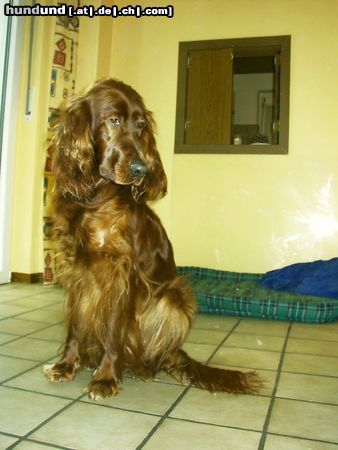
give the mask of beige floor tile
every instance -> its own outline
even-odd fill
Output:
[[[24,284],[24,289],[28,291],[39,292],[46,292],[53,289],[48,288],[50,287],[48,286],[46,286],[41,283],[28,283]]]
[[[10,341],[17,338],[17,336],[11,334],[1,333],[0,334],[0,345]],[[0,354],[1,352],[1,346],[0,348]]]
[[[273,321],[269,320],[249,319],[246,318],[241,321],[239,325],[236,329],[236,332],[245,333],[249,333],[265,335],[284,337],[286,336],[289,326],[288,322]]]
[[[54,294],[50,294],[46,295],[42,294],[41,294],[34,295],[34,298],[44,303],[42,307],[46,309],[49,309],[54,307],[57,308],[61,309],[64,305],[64,299],[62,294],[62,296]]]
[[[268,432],[286,435],[303,438],[326,441],[334,443],[338,443],[338,429],[337,424],[338,410],[337,406],[310,403],[291,400],[276,399],[273,409]]]
[[[50,311],[54,311],[59,312],[59,313],[63,318],[65,315],[65,306],[63,302],[64,301],[60,301],[43,309]]]
[[[13,289],[14,287],[14,283],[4,283],[6,284],[1,284],[0,287],[0,293],[3,292],[4,292],[9,289]]]
[[[194,328],[190,332],[185,342],[189,342],[199,344],[204,344],[219,345],[224,339],[226,335],[226,333],[222,331],[218,331],[202,329],[198,329]]]
[[[0,285],[0,289],[5,289],[3,290],[11,289],[15,289],[19,287],[24,287],[28,285],[27,283],[9,282],[11,283],[6,283],[2,285]]]
[[[255,369],[267,383],[258,396],[235,396],[228,394],[214,394],[194,388],[190,389],[165,421],[146,444],[145,449],[222,449],[257,450],[274,383],[281,352],[290,323],[211,315],[198,315],[184,347],[190,356],[202,362],[207,360],[230,331],[236,328],[209,364],[235,370],[249,371]],[[41,372],[41,367],[33,368],[39,361],[54,358],[64,337],[63,316],[63,290],[59,288],[45,288],[40,285],[0,285],[0,315],[8,318],[0,321],[0,353],[12,356],[0,356],[0,381],[6,382],[0,389],[0,432],[22,435],[50,417],[73,399],[80,397],[91,378],[91,372],[81,371],[71,383],[49,383]],[[264,450],[338,450],[338,445],[324,443],[319,441],[337,442],[337,408],[332,403],[338,404],[338,359],[329,356],[338,355],[338,324],[292,324],[269,431]],[[31,438],[18,444],[16,448],[24,450],[35,450],[53,447],[102,450],[111,449],[135,449],[159,420],[185,388],[166,374],[158,374],[159,382],[145,382],[125,376],[119,396],[100,402],[93,402],[85,397],[37,430]],[[16,438],[0,434],[0,448],[5,448],[16,442]],[[31,335],[7,344],[7,339],[27,335]],[[19,313],[18,319],[7,316]],[[6,411],[6,418],[2,421],[2,411]]]
[[[298,323],[293,325],[290,334],[290,338],[297,338],[312,339],[338,341],[338,323],[322,324],[302,324]]]
[[[42,298],[39,296],[34,295],[24,298],[17,299],[11,301],[10,304],[13,305],[31,309],[36,309],[46,307],[52,305],[56,301],[52,298],[48,298],[47,296],[43,296]]]
[[[185,387],[172,384],[161,383],[140,381],[141,380],[125,379],[121,385],[122,389],[120,393],[115,397],[107,399],[102,401],[96,402],[84,398],[83,400],[87,402],[126,409],[136,411],[140,411],[154,414],[163,415],[177,398],[183,391]]]
[[[0,299],[3,301],[9,301],[22,298],[26,298],[30,296],[34,295],[34,291],[28,288],[25,288],[21,287],[21,288],[14,289],[16,288],[11,289],[1,290],[0,293]]]
[[[185,352],[187,352],[190,357],[197,360],[197,361],[205,363],[215,350],[216,346],[212,345],[198,344],[187,342],[182,347]]]
[[[9,317],[17,315],[20,315],[27,312],[31,308],[28,308],[20,306],[12,305],[8,303],[1,303],[0,306],[0,317]]]
[[[268,435],[265,442],[264,450],[337,450],[337,445],[333,444],[323,443],[316,441],[305,440],[294,438],[286,437],[282,436]]]
[[[293,372],[306,374],[323,375],[331,376],[336,377],[338,373],[338,359],[331,357],[308,355],[286,353],[283,364],[282,370],[288,372]]]
[[[277,370],[280,358],[280,354],[277,352],[264,351],[239,348],[227,347],[223,347],[217,351],[217,352],[210,362],[211,365],[215,364],[226,365],[232,365],[242,367],[249,367],[257,369]]]
[[[9,333],[15,335],[25,335],[45,328],[49,324],[25,320],[14,318],[8,318],[0,321],[0,331],[5,333]]]
[[[209,425],[195,423],[169,419],[163,422],[156,432],[143,448],[146,450],[173,450],[186,449],[201,450],[220,449],[253,450],[257,450],[260,437],[260,433],[241,430],[237,430]]]
[[[287,373],[283,373],[282,372],[277,391],[277,396],[286,398],[311,401],[315,402],[330,403],[338,404],[338,378],[322,377],[311,375],[306,375]]]
[[[41,283],[22,283],[16,282],[18,283],[10,283],[10,286],[14,288],[13,289],[17,288],[20,292],[27,294],[30,292],[40,292],[45,290],[45,286]]]
[[[0,290],[0,305],[7,304],[8,304],[16,299],[20,299],[21,297],[20,293],[16,290],[12,289],[14,290]]]
[[[55,449],[54,445],[52,448],[52,446],[40,444],[36,442],[30,441],[24,441],[15,447],[15,449],[24,450],[41,450],[52,449],[56,450]]]
[[[223,393],[212,394],[207,391],[192,388],[175,408],[170,415],[171,417],[185,419],[212,424],[255,430],[259,431],[262,430],[270,399],[265,397],[242,395],[237,396],[229,394]]]
[[[330,341],[325,341],[306,339],[302,339],[290,338],[287,343],[286,352],[295,353],[306,354],[310,354],[322,356],[334,356],[338,357],[338,342]]]
[[[64,290],[61,288],[54,288],[48,287],[46,286],[41,289],[36,291],[36,295],[48,297],[55,297],[60,298],[60,299],[64,297]]]
[[[39,394],[32,393],[4,387],[0,387],[1,409],[0,431],[17,435],[22,436],[26,434],[69,403],[69,401]]]
[[[0,448],[3,449],[7,449],[10,445],[14,444],[17,440],[17,438],[11,437],[4,435],[0,435]]]
[[[0,356],[0,368],[1,366],[0,375],[0,383],[16,375],[21,373],[30,368],[34,367],[37,363],[34,361],[25,360],[13,358],[12,357]],[[1,351],[1,346],[0,349]]]
[[[143,440],[158,421],[159,417],[125,411],[84,403],[80,403],[72,406],[60,415],[56,417],[44,426],[32,434],[31,438],[52,444],[83,450],[98,450],[111,449],[118,450],[135,449]]]
[[[221,316],[217,315],[202,314],[198,314],[195,319],[193,324],[193,328],[197,328],[206,329],[217,331],[229,331],[238,323],[239,319],[234,317]]]
[[[260,350],[281,351],[283,347],[285,341],[284,337],[273,336],[258,334],[250,334],[234,332],[228,338],[223,345],[225,346],[249,348]]]
[[[44,361],[57,355],[60,346],[58,343],[23,337],[11,343],[5,344],[0,347],[0,354],[5,355],[12,356],[18,358],[30,359],[36,361]]]
[[[58,325],[53,325],[43,329],[43,330],[37,332],[30,335],[31,338],[45,339],[46,340],[62,343],[66,335],[65,325],[61,324],[56,324]]]
[[[63,318],[61,313],[58,311],[54,311],[43,309],[34,311],[30,312],[27,312],[18,316],[18,318],[27,320],[31,320],[33,321],[53,324],[61,322]]]
[[[15,378],[4,385],[23,389],[62,397],[73,398],[77,398],[82,395],[85,388],[91,379],[91,372],[87,371],[83,371],[79,372],[74,380],[70,382],[60,382],[62,383],[51,382],[47,380],[42,371],[42,366],[40,366]]]

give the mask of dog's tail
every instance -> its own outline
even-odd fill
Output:
[[[257,393],[264,385],[263,381],[260,378],[254,371],[246,373],[234,370],[229,370],[206,366],[192,359],[184,351],[179,350],[174,362],[173,360],[166,371],[173,377],[182,381],[186,379],[191,382],[194,386],[214,392],[226,392],[238,394],[240,393],[251,394]]]

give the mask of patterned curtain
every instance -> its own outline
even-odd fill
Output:
[[[52,61],[52,66],[50,86],[48,122],[47,145],[47,151],[44,174],[44,186],[43,207],[44,205],[43,230],[44,265],[43,280],[44,284],[56,284],[56,245],[52,238],[52,229],[53,225],[51,215],[51,194],[54,184],[53,177],[51,171],[51,163],[54,150],[52,140],[52,127],[55,120],[58,116],[60,104],[75,92],[75,82],[77,58],[78,41],[79,21],[77,17],[58,16],[56,19],[53,42]],[[61,2],[78,7],[78,0],[64,0]]]

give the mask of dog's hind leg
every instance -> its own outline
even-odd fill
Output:
[[[181,279],[177,278],[173,282],[163,285],[155,295],[148,307],[139,320],[140,331],[144,345],[144,359],[147,366],[153,366],[155,370],[164,370],[176,379],[191,382],[194,386],[214,392],[249,393],[256,393],[264,384],[255,372],[244,373],[239,371],[222,369],[205,366],[189,357],[181,348],[190,328],[191,322],[196,308],[193,295],[188,291]]]
[[[143,350],[142,361],[145,366],[155,371],[160,370],[166,360],[180,349],[189,331],[193,317],[196,311],[196,303],[193,295],[186,285],[184,279],[177,277],[175,279],[160,286],[155,292],[153,297],[149,301],[143,312],[138,316],[138,321]]]

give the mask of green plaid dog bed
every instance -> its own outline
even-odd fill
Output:
[[[186,276],[187,280],[197,297],[198,309],[200,313],[218,314],[222,315],[283,320],[311,323],[323,323],[338,321],[338,301],[333,299],[302,295],[267,289],[261,286],[260,281],[263,275],[258,274],[240,273],[223,271],[194,267],[177,267],[177,274]]]

